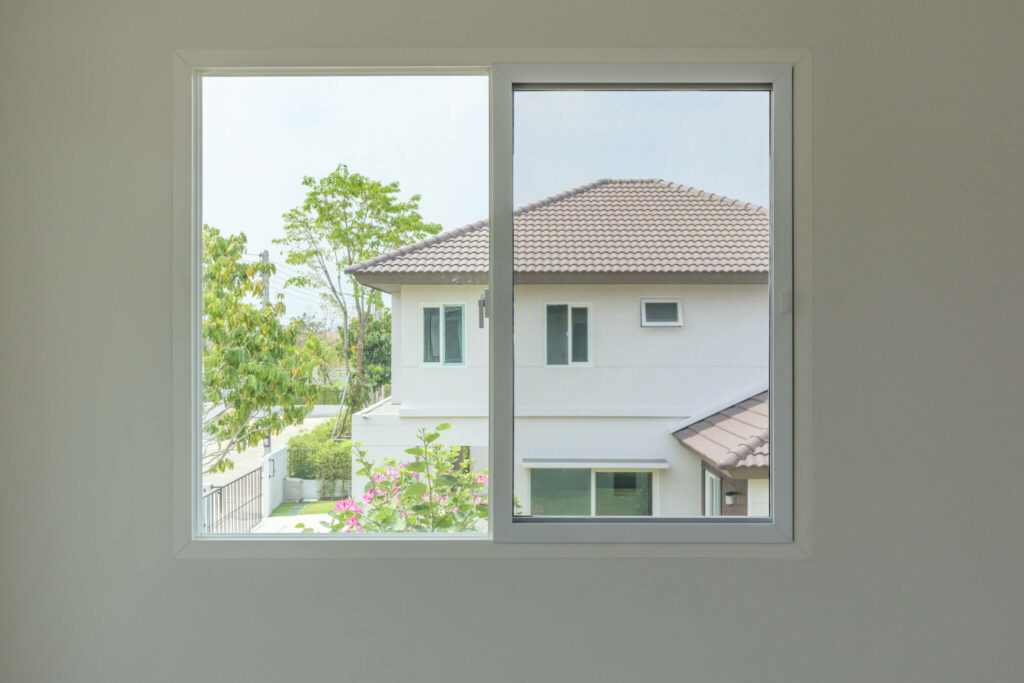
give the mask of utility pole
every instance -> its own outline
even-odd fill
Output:
[[[270,303],[270,276],[269,271],[265,269],[262,276],[263,280],[263,300],[265,307],[269,307]],[[260,255],[262,264],[265,266],[269,264],[269,250],[263,250]]]
[[[270,278],[269,269],[264,268],[262,277],[263,281],[263,300],[265,308],[270,306]],[[265,435],[264,442],[264,456],[269,455],[271,451],[271,436],[269,432]],[[269,250],[264,249],[260,255],[262,264],[265,266],[269,265]]]

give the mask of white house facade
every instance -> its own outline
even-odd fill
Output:
[[[522,208],[516,211],[515,368],[515,493],[524,514],[700,516],[726,514],[768,514],[761,495],[767,490],[767,438],[762,466],[728,469],[721,454],[690,433],[698,427],[727,446],[735,431],[737,445],[750,436],[743,430],[718,429],[716,414],[766,390],[768,373],[768,217],[764,209],[664,181],[604,179]],[[404,457],[404,450],[415,444],[417,429],[448,421],[454,427],[444,435],[448,445],[468,446],[476,468],[487,468],[488,329],[479,304],[487,278],[487,225],[483,222],[450,231],[350,268],[357,280],[392,295],[392,395],[353,416],[352,433],[373,458]]]

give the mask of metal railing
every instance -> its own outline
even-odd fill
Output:
[[[202,501],[203,519],[203,532],[209,534],[230,534],[247,533],[263,520],[262,499],[262,466],[223,486],[217,486],[204,493]]]

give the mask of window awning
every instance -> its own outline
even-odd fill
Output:
[[[527,468],[592,469],[620,469],[634,471],[642,471],[662,469],[666,469],[670,466],[667,459],[588,458],[584,459],[572,458],[551,458],[523,458],[522,465]]]

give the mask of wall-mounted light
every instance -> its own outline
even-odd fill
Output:
[[[740,492],[734,491],[726,491],[725,494],[725,505],[734,505],[735,503],[736,495]]]

